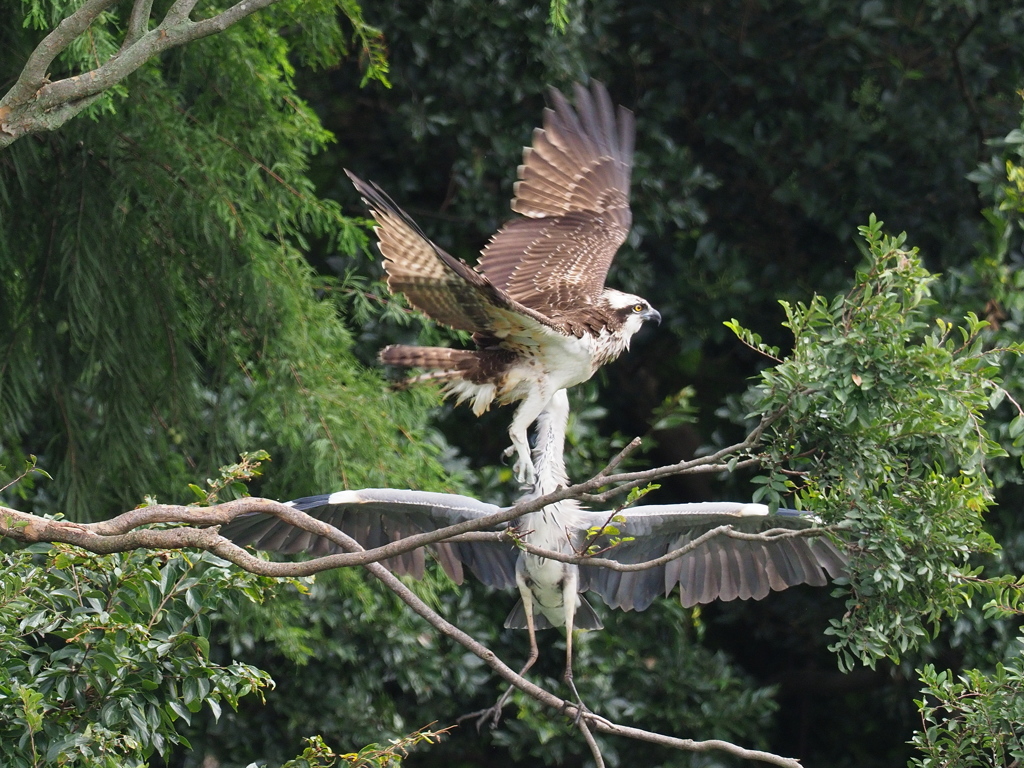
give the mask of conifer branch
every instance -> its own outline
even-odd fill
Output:
[[[98,16],[117,2],[117,0],[88,0],[77,11],[60,22],[55,29],[46,36],[33,51],[15,85],[0,102],[0,121],[5,117],[4,109],[10,109],[9,105],[27,101],[49,82],[47,75],[50,65],[56,56],[62,52],[93,23]],[[7,132],[6,127],[0,122],[0,130]]]
[[[146,33],[151,13],[153,0],[135,0],[129,19],[126,35],[121,47],[121,52],[133,45]]]

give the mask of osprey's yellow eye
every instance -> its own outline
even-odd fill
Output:
[[[645,308],[642,304],[637,304],[633,306],[633,311],[636,313],[644,312]]]

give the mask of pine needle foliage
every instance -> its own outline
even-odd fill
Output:
[[[213,36],[149,62],[115,92],[60,130],[18,141],[0,156],[0,449],[13,467],[31,453],[54,478],[33,503],[77,518],[98,517],[154,493],[174,499],[185,492],[188,480],[228,462],[243,450],[267,449],[275,459],[260,493],[291,496],[349,485],[437,486],[440,471],[422,435],[432,394],[387,392],[379,374],[360,365],[351,353],[352,339],[332,304],[317,297],[324,280],[313,273],[302,254],[312,240],[357,255],[365,244],[365,233],[332,202],[320,198],[307,175],[313,155],[333,139],[294,90],[292,56],[324,66],[347,51],[347,34],[340,22],[353,3],[284,3]],[[71,4],[3,2],[9,23],[0,33],[5,55],[3,81],[13,79],[43,27],[57,23]],[[74,47],[54,67],[85,68],[114,37],[114,12],[89,35],[97,49]],[[356,15],[356,42],[374,35]]]

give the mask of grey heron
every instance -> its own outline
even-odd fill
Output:
[[[821,586],[844,572],[845,558],[828,538],[800,536],[750,540],[718,535],[665,564],[638,571],[621,571],[566,563],[526,552],[509,542],[443,542],[430,546],[437,560],[454,582],[461,585],[466,567],[483,583],[499,589],[518,587],[520,599],[507,618],[504,626],[529,630],[530,654],[524,674],[539,656],[535,630],[555,626],[567,627],[565,680],[576,693],[572,678],[572,629],[602,629],[601,621],[582,593],[596,592],[610,608],[641,611],[678,586],[681,605],[688,607],[717,600],[762,599],[770,592],[801,584]],[[498,513],[503,508],[462,495],[393,489],[361,489],[303,498],[288,504],[347,533],[368,549],[415,534]],[[812,517],[788,510],[774,515],[763,504],[712,502],[640,506],[622,510],[614,524],[623,542],[601,553],[603,557],[630,564],[643,563],[679,549],[718,526],[727,525],[740,532],[757,533],[770,529],[807,529],[815,524]],[[531,545],[565,554],[578,554],[591,530],[608,524],[609,513],[586,510],[575,500],[562,500],[513,521]],[[256,514],[236,519],[222,531],[235,542],[265,550],[319,556],[341,551],[336,544],[270,516]],[[537,483],[524,499],[536,498],[568,484],[562,455],[569,404],[563,389],[537,421],[537,443],[533,453]],[[422,578],[425,562],[422,548],[383,562],[395,572]]]

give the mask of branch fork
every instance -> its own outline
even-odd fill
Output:
[[[79,9],[59,23],[34,49],[15,84],[0,100],[0,150],[26,135],[58,128],[102,97],[110,88],[120,83],[150,59],[168,50],[220,32],[250,15],[271,5],[278,0],[243,0],[209,19],[194,21],[189,17],[198,0],[176,0],[158,25],[149,30],[153,0],[135,0],[130,13],[124,38],[118,52],[92,70],[52,81],[48,74],[52,63],[105,12],[117,4],[119,0],[87,0]]]

